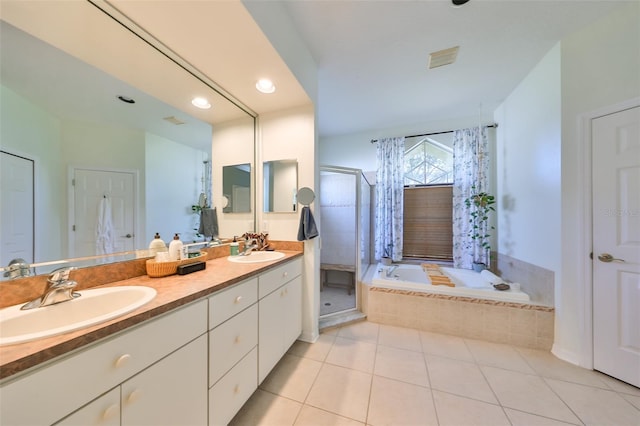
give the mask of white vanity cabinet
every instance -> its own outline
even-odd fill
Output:
[[[146,424],[134,408],[135,396],[129,401],[133,388],[141,389],[137,396],[141,407],[154,407],[147,413],[153,417],[156,410],[179,411],[201,411],[202,424],[206,422],[206,346],[207,304],[204,300],[183,307],[137,326],[23,375],[0,386],[0,425],[51,425],[83,407],[77,414],[79,418],[92,410],[92,400],[98,407],[98,417],[115,422],[109,414],[116,411],[118,420],[122,411],[123,424]],[[169,403],[166,397],[158,395],[162,390],[194,395],[194,405],[183,406],[183,398]],[[122,389],[118,391],[125,402],[109,401],[103,408],[96,398],[105,398],[122,385]],[[188,379],[181,383],[185,388],[177,389],[174,381],[184,373]],[[198,370],[199,380],[190,381],[195,375],[190,369]],[[132,412],[132,423],[127,423],[127,412]],[[159,424],[154,416],[147,424]],[[189,363],[189,373],[186,372],[183,362]],[[200,350],[203,355],[193,357],[196,350]],[[164,416],[162,424],[169,424]],[[187,424],[179,420],[176,424]],[[196,398],[198,391],[202,397]],[[110,407],[120,405],[120,409]]]
[[[54,425],[61,426],[92,425],[121,426],[168,425],[227,425],[301,333],[302,260],[294,259],[264,273],[136,326],[7,380],[0,384],[0,425]]]
[[[301,276],[302,268],[302,261],[297,259],[276,268],[260,276],[258,285],[260,298],[259,303],[258,338],[259,345],[258,358],[258,384],[262,382],[288,349],[299,336],[301,332],[302,280]]]
[[[127,381],[58,422],[55,426],[83,426],[94,425],[109,426],[126,425],[134,426],[151,425],[205,425],[207,420],[206,378],[201,367],[206,366],[207,339],[205,334],[198,338]]]
[[[209,298],[210,319],[209,326],[209,425],[226,425],[253,393],[257,387],[257,350],[258,308],[257,304],[258,292],[258,278],[253,278],[217,293]]]

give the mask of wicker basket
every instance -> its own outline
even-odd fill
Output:
[[[175,274],[177,271],[178,266],[199,262],[207,260],[207,253],[201,251],[199,256],[186,259],[179,261],[160,262],[156,262],[155,259],[150,259],[146,261],[146,267],[147,275],[152,278],[169,276]]]

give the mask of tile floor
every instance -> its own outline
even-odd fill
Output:
[[[528,425],[640,425],[640,390],[600,373],[580,368],[559,360],[547,352],[367,322],[360,322],[323,333],[315,344],[296,342],[233,420],[231,425],[395,425]]]

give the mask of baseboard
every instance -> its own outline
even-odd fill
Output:
[[[578,366],[582,367],[581,362],[580,363],[581,358],[578,354],[572,351],[569,351],[560,347],[555,343],[554,343],[551,350],[551,353],[558,358],[562,360]]]

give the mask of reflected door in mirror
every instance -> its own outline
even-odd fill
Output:
[[[74,174],[74,211],[73,251],[70,255],[74,257],[78,254],[107,254],[133,250],[135,246],[134,222],[135,214],[135,200],[134,191],[136,178],[135,173],[82,169],[75,169]]]
[[[11,260],[20,258],[29,263],[34,262],[34,164],[32,160],[2,151],[0,155],[0,206],[1,210],[0,215],[1,219],[0,234],[0,266],[7,266]]]

